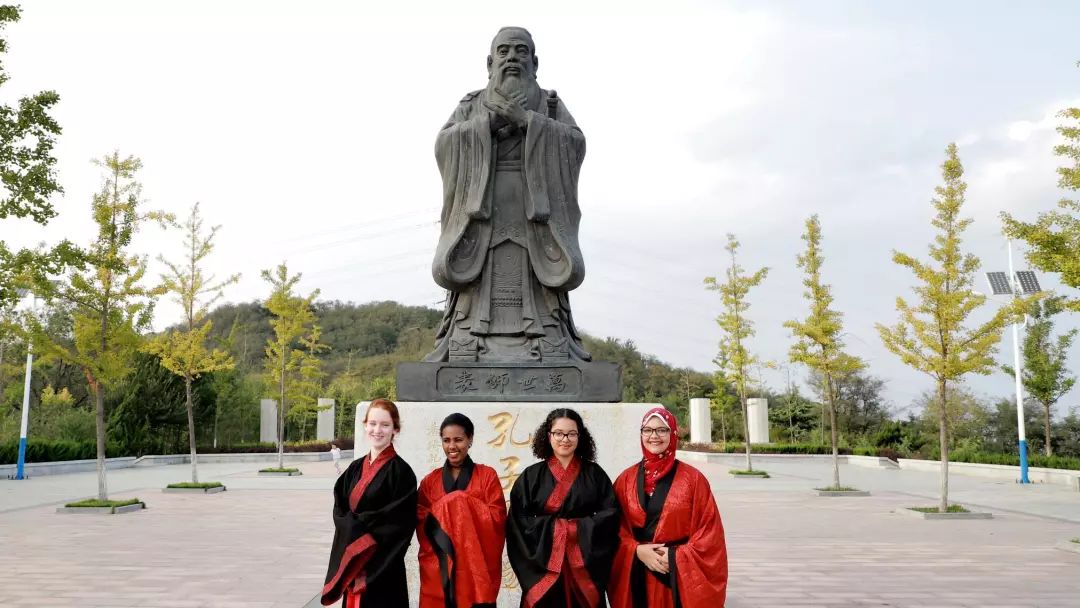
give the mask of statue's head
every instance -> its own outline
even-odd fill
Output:
[[[526,85],[535,82],[538,65],[538,58],[535,53],[535,47],[531,35],[526,29],[519,27],[503,27],[496,35],[492,41],[487,63],[489,78],[499,84],[504,80],[516,81]]]

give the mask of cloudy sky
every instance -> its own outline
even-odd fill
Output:
[[[660,3],[508,2],[398,3],[393,11],[373,12],[354,2],[74,2],[23,0],[23,19],[7,31],[11,51],[3,61],[13,78],[0,92],[4,102],[40,89],[56,89],[62,100],[54,113],[64,130],[56,149],[65,194],[55,201],[60,216],[46,228],[5,222],[3,239],[19,244],[90,237],[89,201],[102,179],[90,160],[116,149],[140,157],[147,207],[183,214],[198,200],[209,222],[223,225],[213,265],[221,275],[240,271],[243,280],[226,294],[233,302],[259,299],[268,291],[258,272],[286,260],[322,298],[363,302],[380,299],[433,307],[443,296],[430,277],[441,191],[433,154],[434,135],[464,93],[485,86],[488,43],[500,25],[529,27],[538,45],[540,85],[557,90],[587,135],[588,152],[579,186],[587,280],[571,297],[578,325],[590,334],[633,339],[642,350],[677,365],[709,371],[720,334],[714,322],[720,299],[702,288],[702,278],[725,271],[724,233],[739,235],[743,267],[773,269],[751,300],[757,353],[782,362],[791,339],[780,323],[804,312],[795,260],[805,217],[819,213],[825,238],[825,275],[845,316],[851,351],[867,359],[899,412],[931,384],[883,349],[872,324],[895,321],[894,297],[908,294],[913,278],[889,260],[893,248],[923,256],[932,236],[930,200],[947,143],[957,141],[970,185],[965,213],[975,219],[965,245],[990,270],[1006,269],[1007,255],[997,216],[1002,209],[1029,219],[1058,199],[1053,151],[1058,110],[1080,103],[1080,48],[1075,35],[1080,6],[1071,2],[674,2]],[[149,256],[178,254],[181,236],[147,228],[135,245]],[[1010,395],[1011,378],[999,374],[970,381],[986,397]],[[176,321],[178,307],[162,305],[157,327]],[[785,371],[764,372],[765,381],[782,388]],[[1079,388],[1062,405],[1080,406]],[[1001,360],[1012,351],[1007,337]],[[1080,346],[1071,359],[1080,368]]]

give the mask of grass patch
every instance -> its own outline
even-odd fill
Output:
[[[220,487],[224,484],[220,482],[201,482],[197,483],[191,482],[181,482],[177,483],[168,484],[167,488],[188,489],[206,489]]]
[[[89,499],[65,504],[65,507],[79,508],[106,507],[121,507],[136,504],[141,504],[141,501],[137,498],[125,500],[109,500]]]
[[[269,468],[259,469],[260,473],[264,472],[273,473],[294,473],[299,472],[299,468],[282,468],[273,467]]]
[[[1071,539],[1071,542],[1074,543],[1080,544],[1080,537],[1076,538]]]
[[[768,473],[764,471],[758,470],[736,470],[732,469],[734,470],[729,470],[729,473],[736,476],[744,476],[759,477],[768,478],[770,477]]]
[[[960,505],[953,504],[948,506],[946,513],[969,513],[969,510]],[[924,513],[938,513],[940,512],[938,507],[908,507],[912,510]]]
[[[815,488],[815,490],[821,491],[842,492],[859,491],[857,488],[845,486],[829,486],[827,487]]]

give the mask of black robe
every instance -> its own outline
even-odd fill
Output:
[[[321,603],[328,606],[344,596],[343,607],[350,608],[363,604],[363,608],[408,608],[408,594],[404,557],[416,526],[417,508],[417,481],[412,469],[390,446],[371,464],[367,455],[353,462],[338,479],[334,489],[335,503],[333,513],[335,532]]]
[[[596,608],[603,605],[611,564],[619,544],[619,507],[609,478],[598,464],[575,458],[566,472],[554,458],[528,466],[511,489],[509,516],[507,522],[507,548],[508,558],[522,588],[522,606],[526,608],[553,608],[557,607]],[[560,483],[556,475],[566,475]]]

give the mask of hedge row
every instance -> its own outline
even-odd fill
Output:
[[[956,450],[950,453],[950,461],[959,462],[1019,466],[1019,455],[1014,453],[1010,454],[975,452],[963,450]],[[826,445],[802,444],[770,444],[752,446],[752,453],[761,454],[832,454],[831,447]],[[1028,459],[1030,467],[1037,467],[1070,470],[1080,470],[1080,458],[1061,456],[1048,456],[1037,454],[1030,454]],[[850,448],[842,447],[838,449],[840,455],[857,455],[883,457],[894,460],[910,457],[895,450],[887,448]],[[745,449],[742,444],[730,443],[723,446],[716,444],[682,443],[679,448],[691,451],[718,453],[742,453]]]
[[[54,441],[48,440],[28,439],[26,455],[26,462],[45,462],[93,459],[97,457],[95,442],[83,442],[59,440]],[[17,464],[18,452],[18,441],[11,441],[0,444],[0,464]],[[106,447],[106,457],[114,457],[120,455],[117,446],[109,443]]]
[[[27,445],[26,462],[33,463],[96,459],[96,442],[57,441],[29,439]],[[274,443],[259,443],[216,447],[208,446],[197,447],[198,452],[207,454],[216,453],[220,454],[237,453],[275,453],[277,449]],[[300,442],[286,442],[285,452],[323,452],[331,450],[331,443],[327,441]],[[18,441],[0,442],[0,464],[16,464],[18,456]],[[109,443],[106,450],[107,457],[130,456],[134,454],[123,454],[121,449],[114,443]],[[353,449],[353,438],[343,438],[333,441],[343,450]]]
[[[1019,454],[1013,454],[971,452],[959,450],[950,454],[950,461],[959,462],[1019,466]],[[1034,467],[1071,470],[1080,470],[1080,458],[1061,456],[1048,456],[1036,454],[1029,454],[1028,459],[1029,466]]]

